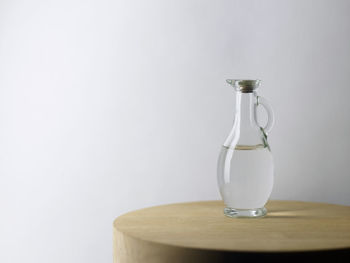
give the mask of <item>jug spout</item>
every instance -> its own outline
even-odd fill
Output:
[[[234,84],[235,80],[231,79],[227,79],[226,82],[231,85],[234,86]]]
[[[228,79],[225,81],[236,89],[236,91],[239,91],[243,93],[251,93],[258,89],[258,88],[260,84],[260,80],[254,80],[236,79]]]

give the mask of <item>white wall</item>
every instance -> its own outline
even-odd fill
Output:
[[[349,151],[350,147],[350,88],[348,79],[350,75],[350,1],[266,1],[132,1],[82,0],[48,1],[0,0],[0,263],[112,262],[112,220],[119,215],[137,208],[166,203],[219,198],[216,182],[216,161],[220,146],[228,134],[233,118],[234,91],[225,82],[225,78],[259,78],[263,80],[260,92],[273,103],[277,119],[270,140],[275,159],[276,179],[272,198],[318,201],[350,205]]]

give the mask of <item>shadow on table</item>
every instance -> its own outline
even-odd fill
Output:
[[[314,217],[306,213],[302,213],[302,211],[272,211],[268,210],[267,215],[264,217],[267,218],[280,218],[278,219],[285,218],[289,218],[293,219],[300,218],[309,218]]]
[[[290,219],[302,218],[306,219],[307,218],[311,218],[318,217],[311,213],[311,210],[306,208],[304,209],[299,209],[301,208],[295,209],[289,209],[291,210],[285,209],[286,210],[281,209],[277,209],[269,208],[271,209],[267,209],[267,215],[264,217],[267,218],[280,218],[278,219],[285,218],[292,218]]]

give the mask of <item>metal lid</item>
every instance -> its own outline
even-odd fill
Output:
[[[252,80],[234,79],[227,79],[226,82],[232,86],[238,91],[242,92],[243,93],[251,93],[259,87],[260,81],[261,80]]]

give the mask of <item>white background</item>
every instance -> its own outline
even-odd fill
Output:
[[[226,78],[262,78],[260,93],[272,102],[276,115],[276,125],[269,138],[275,159],[276,175],[272,199],[319,201],[350,205],[350,176],[349,172],[350,126],[350,1],[202,1],[114,1],[100,0],[30,1],[0,0],[0,263],[43,263],[112,262],[112,222],[118,215],[138,208],[167,203],[220,198],[216,183],[216,162],[219,150],[231,127],[234,111],[234,92],[225,82]]]

